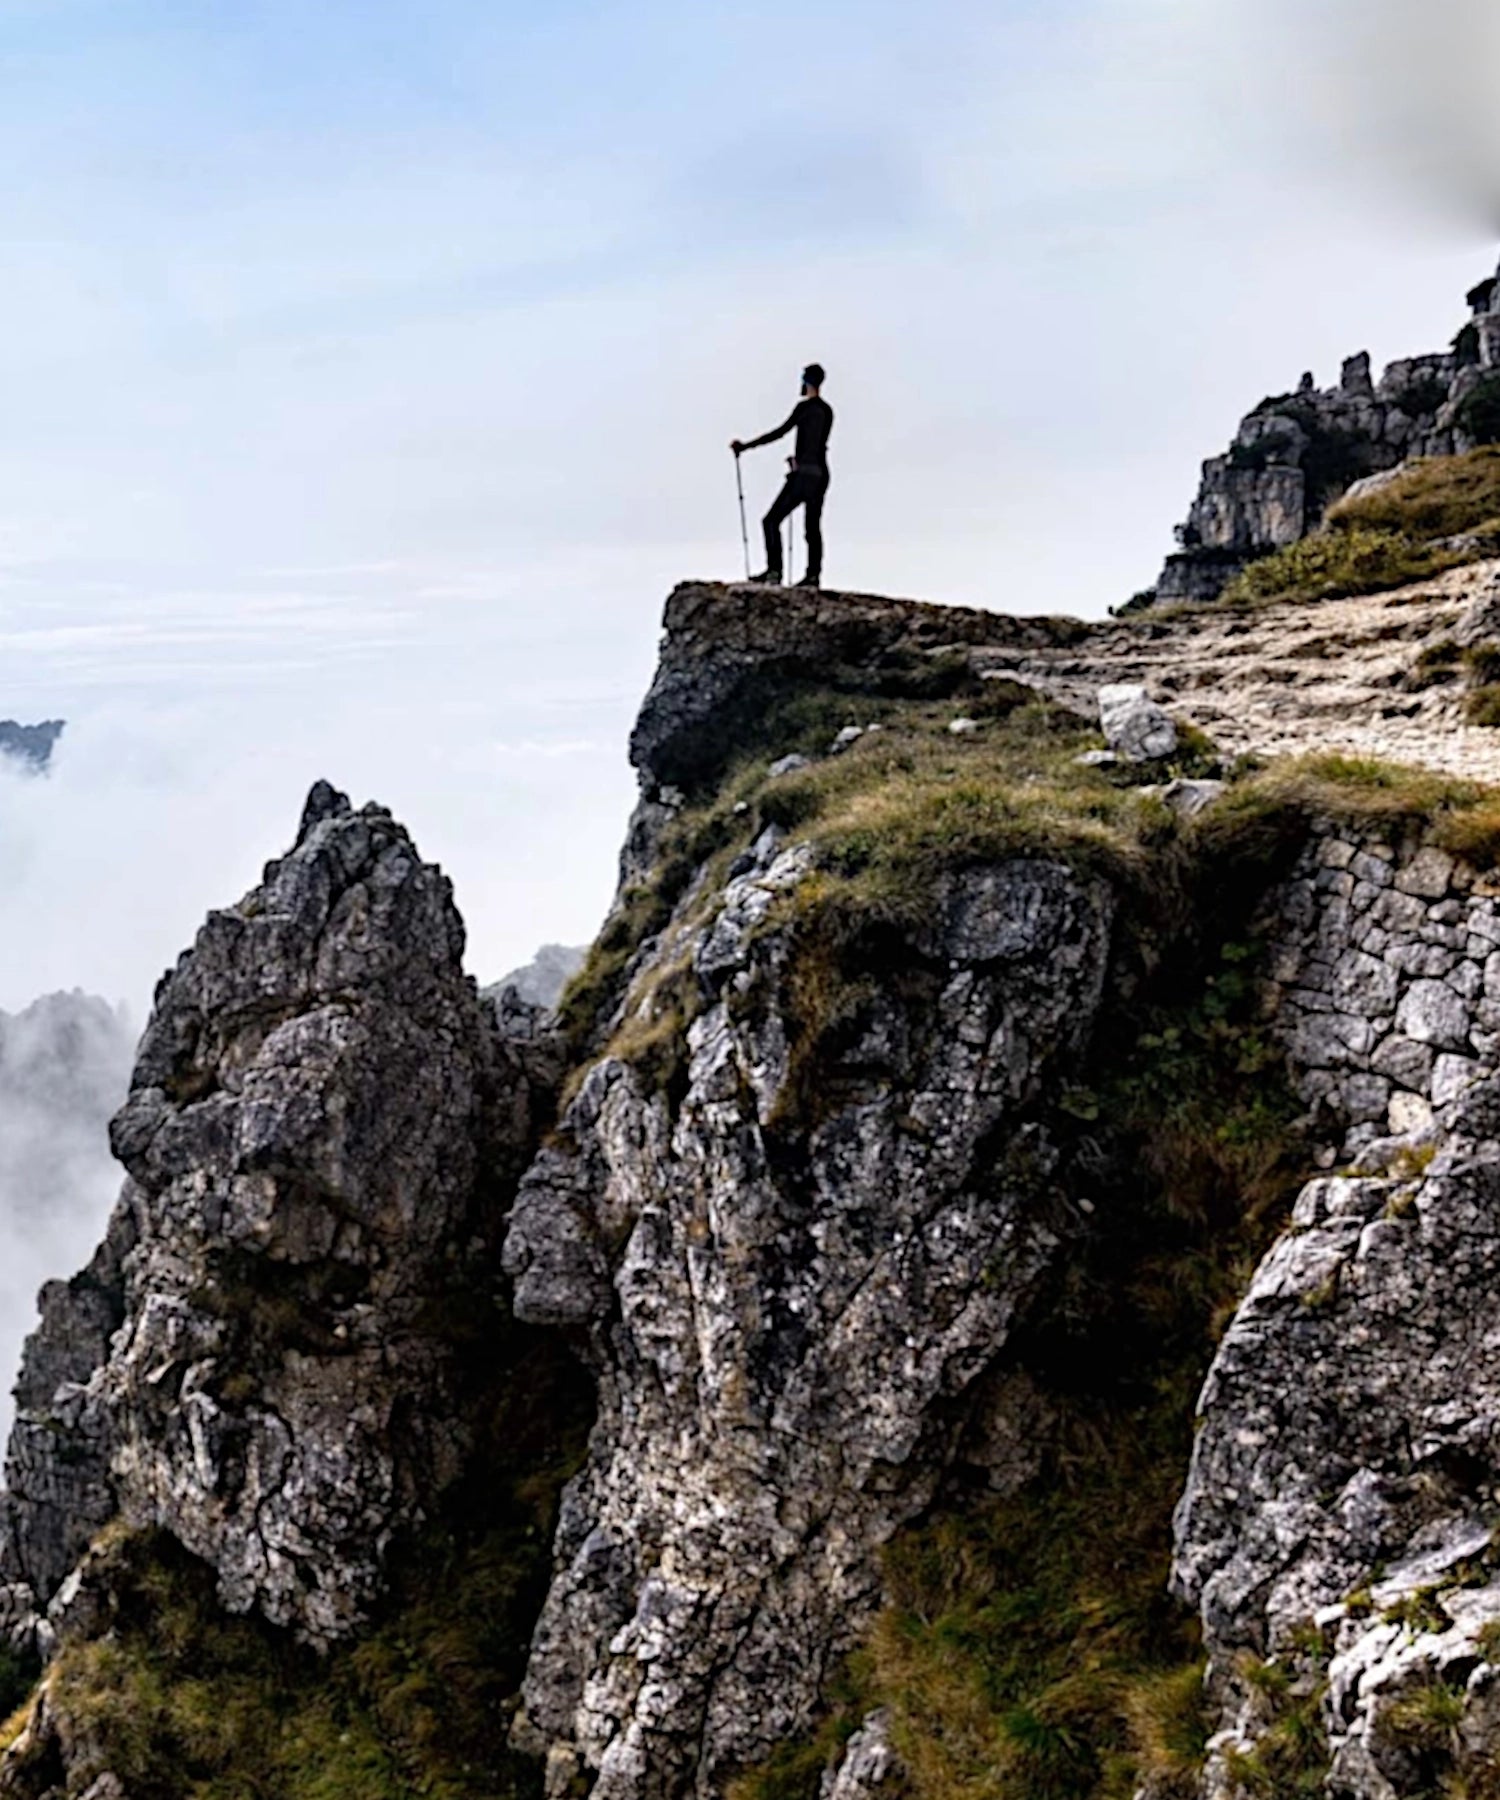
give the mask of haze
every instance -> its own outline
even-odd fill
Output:
[[[676,579],[740,571],[729,438],[779,421],[808,356],[827,362],[838,419],[828,520],[830,584],[1017,610],[1100,612],[1152,578],[1206,456],[1254,399],[1365,345],[1379,358],[1440,346],[1462,320],[1461,293],[1494,259],[1485,191],[1485,82],[1403,81],[1400,8],[1365,38],[1353,7],[1168,3],[768,5],[745,10],[666,3],[244,5],[0,3],[0,715],[71,721],[50,780],[0,776],[0,1007],[76,984],[144,1014],[152,983],[211,906],[235,899],[288,839],[315,776],[389,804],[454,876],[482,979],[527,958],[540,940],[585,941],[605,908],[631,786],[623,740],[652,663],[661,598]],[[757,511],[780,467],[771,450],[746,465]],[[1479,15],[1447,0],[1461,50]],[[1348,34],[1370,51],[1349,83]]]

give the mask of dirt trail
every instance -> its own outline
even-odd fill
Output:
[[[1443,644],[1500,643],[1500,561],[1491,561],[1392,593],[1323,602],[1274,605],[1250,612],[1199,608],[1154,617],[1148,614],[1102,624],[1070,648],[974,649],[972,659],[985,672],[1009,671],[1084,712],[1095,713],[1097,689],[1106,682],[1138,681],[1173,712],[1202,728],[1226,751],[1281,755],[1333,749],[1425,766],[1500,784],[1500,729],[1473,727],[1463,721],[1464,674],[1455,668],[1449,679],[1421,686],[1417,666],[1422,650]]]

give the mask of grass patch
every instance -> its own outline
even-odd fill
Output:
[[[1312,602],[1386,591],[1431,578],[1474,558],[1452,549],[1443,549],[1403,532],[1353,525],[1340,525],[1316,533],[1251,564],[1226,586],[1220,603],[1251,606],[1291,600]]]
[[[1500,726],[1500,684],[1485,684],[1474,689],[1466,697],[1464,711],[1468,724],[1489,728]]]
[[[1264,1800],[1318,1800],[1324,1794],[1329,1758],[1321,1707],[1326,1691],[1326,1650],[1310,1633],[1310,1641],[1293,1668],[1279,1658],[1266,1663],[1248,1659],[1242,1671],[1249,1686],[1258,1693],[1262,1713],[1261,1728],[1252,1751],[1230,1748],[1225,1755],[1226,1771],[1239,1788]]]
[[[1489,446],[1464,455],[1424,459],[1414,462],[1391,481],[1367,496],[1343,499],[1329,511],[1330,524],[1403,534],[1423,541],[1472,533],[1500,521],[1500,446]]]
[[[120,1534],[105,1553],[108,1616],[98,1636],[66,1646],[52,1674],[53,1704],[97,1743],[99,1758],[134,1792],[162,1800],[535,1800],[542,1788],[538,1767],[512,1754],[505,1742],[533,1623],[549,1576],[551,1533],[560,1484],[578,1461],[591,1414],[587,1382],[553,1342],[496,1322],[487,1351],[509,1374],[489,1409],[487,1444],[466,1491],[454,1498],[443,1518],[396,1560],[391,1603],[365,1638],[322,1659],[256,1618],[231,1618],[217,1602],[212,1571],[161,1534]]]
[[[1322,600],[1384,591],[1434,577],[1450,569],[1500,553],[1500,446],[1491,445],[1465,455],[1419,460],[1369,496],[1339,499],[1329,509],[1323,529],[1253,564],[1228,584],[1222,599],[1230,604],[1257,605],[1278,600]],[[1465,545],[1449,542],[1460,537],[1473,540]]]

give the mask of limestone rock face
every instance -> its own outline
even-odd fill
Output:
[[[1403,1800],[1433,1791],[1438,1777],[1493,1779],[1500,1739],[1500,1572],[1493,1532],[1500,1454],[1500,1074],[1491,970],[1500,929],[1495,900],[1439,850],[1360,843],[1330,832],[1312,846],[1278,903],[1283,921],[1273,998],[1303,1096],[1338,1117],[1353,1170],[1312,1181],[1299,1198],[1290,1229],[1265,1259],[1225,1335],[1198,1406],[1202,1424],[1176,1520],[1175,1589],[1202,1611],[1218,1727],[1203,1792],[1214,1800],[1242,1794],[1235,1757],[1253,1756],[1273,1721],[1243,1659],[1275,1657],[1319,1702],[1331,1765],[1330,1792],[1360,1800]]]
[[[46,1643],[67,1605],[67,1575],[93,1531],[111,1515],[164,1529],[215,1568],[224,1602],[329,1641],[360,1623],[377,1591],[385,1549],[454,1474],[466,1443],[442,1301],[456,1279],[477,1285],[506,1164],[523,1156],[529,1075],[520,1051],[506,1047],[461,966],[464,937],[447,882],[381,808],[355,810],[323,784],[313,791],[295,847],[238,906],[214,914],[160,988],[112,1144],[130,1174],[106,1242],[85,1274],[43,1294],[43,1324],[28,1347],[9,1459],[0,1560],[12,1633]]]
[[[1087,631],[1074,620],[1040,617],[1010,617],[990,612],[823,591],[790,595],[770,606],[763,588],[685,582],[668,598],[660,662],[631,737],[631,762],[640,773],[648,807],[657,803],[661,789],[693,785],[716,774],[724,748],[775,692],[808,675],[822,678],[839,665],[858,664],[876,680],[882,666],[962,645],[1026,651],[1060,647],[1077,641]],[[649,862],[649,845],[627,843],[627,868],[637,872]]]
[[[1227,453],[1204,462],[1199,491],[1178,534],[1180,551],[1168,559],[1154,593],[1159,602],[1215,600],[1235,574],[1257,558],[1295,543],[1316,529],[1330,503],[1414,458],[1453,454],[1474,447],[1461,426],[1461,401],[1500,363],[1500,288],[1488,281],[1472,293],[1471,344],[1443,353],[1404,359],[1389,365],[1377,383],[1366,352],[1345,360],[1337,386],[1320,390],[1308,375],[1296,392],[1266,398],[1242,422]]]
[[[817,1093],[802,1089],[807,1047],[792,1007],[798,949],[789,904],[816,875],[811,851],[769,830],[718,893],[693,892],[638,973],[626,1009],[645,1007],[664,969],[689,958],[698,1001],[680,1074],[663,1088],[608,1054],[589,1069],[557,1135],[523,1180],[505,1248],[520,1317],[572,1329],[598,1371],[601,1409],[588,1464],[565,1496],[551,1590],[534,1641],[518,1738],[547,1759],[553,1793],[591,1776],[596,1800],[720,1793],[730,1771],[758,1761],[811,1716],[822,1680],[879,1601],[878,1546],[930,1498],[965,1420],[976,1383],[1001,1350],[1078,1216],[1059,1185],[1056,1151],[1035,1109],[1086,1045],[1103,986],[1114,910],[1107,890],[1047,861],[1019,861],[951,877],[930,920],[899,947],[899,975],[871,1000],[854,1041],[817,1054]]]

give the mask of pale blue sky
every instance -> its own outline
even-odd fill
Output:
[[[738,528],[727,440],[780,419],[805,359],[824,360],[837,413],[828,577],[834,584],[1019,610],[1101,611],[1152,577],[1207,456],[1253,400],[1364,345],[1387,357],[1445,343],[1494,251],[1482,222],[1396,203],[1392,163],[1333,91],[1334,64],[1291,0],[980,0],[509,5],[0,0],[0,714],[71,719],[50,783],[0,782],[0,1006],[75,982],[143,1007],[160,966],[285,843],[307,784],[320,775],[393,806],[454,876],[481,976],[598,924],[631,791],[623,740],[652,663],[661,598],[677,578],[738,572]],[[746,466],[754,507],[770,498],[778,465],[773,451]]]

